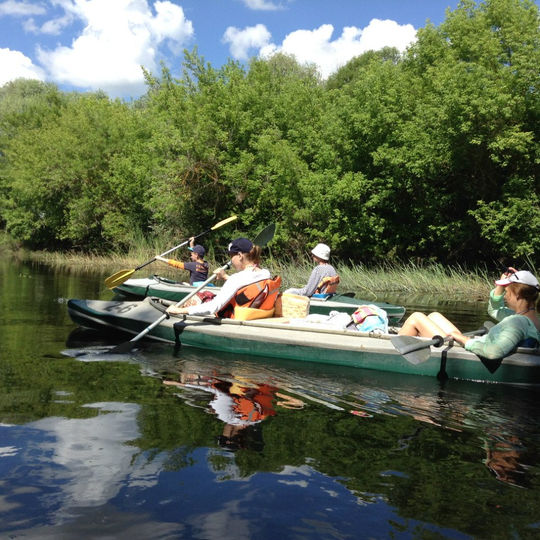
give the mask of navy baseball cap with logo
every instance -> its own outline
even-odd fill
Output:
[[[203,246],[201,245],[196,245],[192,247],[187,248],[191,251],[194,252],[199,255],[199,257],[203,258],[205,254],[205,250]]]
[[[228,254],[243,253],[249,253],[253,247],[253,243],[249,239],[245,238],[237,238],[230,243],[228,247]]]

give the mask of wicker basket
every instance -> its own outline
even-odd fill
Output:
[[[292,318],[305,318],[309,313],[310,300],[309,297],[287,293],[281,294],[281,312],[283,317]]]

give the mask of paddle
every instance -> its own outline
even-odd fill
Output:
[[[426,340],[411,336],[392,336],[391,342],[399,353],[404,356],[406,360],[412,364],[417,365],[430,359],[431,353],[430,346],[439,347],[446,342],[452,339],[451,336],[443,337],[436,335],[432,339]],[[463,334],[469,336],[482,335],[488,332],[494,325],[491,321],[486,321],[482,328]]]
[[[266,227],[260,232],[258,234],[253,240],[253,244],[260,246],[261,248],[266,246],[273,238],[275,233],[276,225],[274,222]]]
[[[156,257],[155,257],[133,269],[121,270],[105,279],[105,285],[110,289],[120,285],[126,281],[134,272],[139,270],[156,260]],[[209,229],[192,237],[194,238],[198,238],[231,222],[237,219],[235,215],[219,222]],[[189,239],[159,255],[161,257],[162,257],[184,246],[189,243]]]
[[[137,341],[138,341],[154,328],[160,324],[164,320],[171,316],[167,313],[164,314],[129,341],[118,345],[109,351],[112,354],[123,354],[131,351]],[[193,291],[175,304],[175,307],[180,307],[216,278],[216,272],[229,269],[231,264],[232,263],[228,262],[211,275],[208,279],[201,284]]]
[[[123,354],[131,351],[137,341],[138,341],[154,328],[160,324],[164,320],[170,316],[167,312],[164,314],[129,341],[118,345],[111,350],[109,354]],[[217,274],[222,270],[230,269],[231,263],[230,261],[213,273],[210,277],[185,297],[175,304],[176,307],[180,307],[184,304],[208,284],[215,279]],[[254,244],[263,247],[272,240],[275,232],[275,224],[271,224],[261,231],[254,240]]]

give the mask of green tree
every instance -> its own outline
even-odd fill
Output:
[[[111,246],[106,225],[111,222],[110,215],[119,211],[119,197],[114,197],[119,191],[108,181],[112,159],[129,144],[128,133],[132,124],[132,116],[127,106],[118,101],[112,102],[101,94],[78,95],[72,93],[57,116],[42,116],[40,125],[27,125],[19,127],[4,147],[4,171],[9,183],[9,200],[4,214],[7,229],[14,237],[37,247],[77,247],[87,250],[99,250]],[[130,205],[138,206],[136,199],[128,201]]]
[[[530,2],[518,0],[490,0],[479,4],[469,1],[462,2],[456,10],[448,14],[444,23],[438,28],[429,26],[419,32],[417,45],[410,49],[405,67],[417,75],[418,100],[413,119],[402,132],[401,147],[393,152],[394,163],[416,176],[418,191],[423,194],[420,214],[426,224],[418,241],[441,258],[474,258],[480,252],[485,259],[496,256],[502,246],[500,241],[493,243],[493,236],[484,234],[487,230],[480,222],[486,206],[497,201],[503,205],[515,206],[511,199],[521,199],[525,203],[538,189],[538,144],[536,127],[538,120],[538,70],[531,67],[540,61],[540,40],[538,8]],[[534,217],[528,231],[506,228],[504,243],[515,256],[522,254],[524,243],[532,246],[538,236]],[[538,215],[538,203],[526,204],[533,216]]]

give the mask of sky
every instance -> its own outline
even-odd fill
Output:
[[[355,56],[387,46],[393,46],[402,51],[415,40],[416,31],[430,22],[438,26],[445,18],[446,9],[456,9],[459,0],[0,0],[0,86],[17,78],[30,78],[55,83],[64,91],[87,91],[104,90],[111,98],[136,99],[146,92],[142,67],[159,76],[163,62],[176,78],[181,74],[184,48],[191,51],[195,46],[200,55],[215,68],[219,68],[230,58],[246,64],[251,57],[268,57],[278,52],[294,55],[299,62],[315,64],[322,78],[326,78]]]

